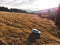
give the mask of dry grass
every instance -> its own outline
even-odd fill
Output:
[[[56,26],[53,24],[55,23],[50,20],[48,21],[46,18],[44,21],[44,18],[40,18],[39,16],[31,14],[19,13],[3,12],[0,11],[0,41],[1,39],[2,43],[5,43],[7,45],[28,45],[25,43],[29,42],[27,40],[29,36],[30,35],[32,30],[30,29],[35,28],[36,28],[40,30],[41,30],[42,34],[41,35],[41,39],[37,40],[36,41],[38,42],[36,43],[31,44],[31,43],[29,44],[34,45],[39,45],[37,44],[38,43],[42,45],[60,45],[60,40],[57,36],[57,30],[58,30]]]

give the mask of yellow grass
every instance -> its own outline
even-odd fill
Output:
[[[6,43],[6,45],[26,45],[26,44],[28,41],[27,40],[32,31],[31,29],[35,28],[39,29],[42,33],[41,35],[41,39],[35,41],[38,41],[36,42],[42,45],[60,45],[60,40],[57,36],[57,30],[58,30],[56,26],[55,26],[53,21],[49,20],[49,22],[47,19],[39,17],[38,15],[31,14],[19,13],[5,12],[0,11],[0,40],[4,43]],[[30,42],[31,45],[36,45],[36,43],[31,44]]]

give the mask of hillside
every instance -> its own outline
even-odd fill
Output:
[[[4,12],[0,11],[0,45],[27,45],[28,42],[30,42],[28,40],[29,36],[31,33],[33,28],[35,28],[39,29],[42,33],[41,35],[41,39],[36,40],[36,44],[35,41],[33,44],[33,42],[28,44],[29,45],[31,44],[32,45],[39,45],[37,44],[42,45],[60,45],[60,38],[57,37],[57,32],[58,28],[54,25],[54,22],[50,20],[48,22],[48,19],[41,18],[37,15],[29,14],[22,13],[18,13]]]
[[[46,9],[35,11],[36,14],[48,14],[49,15],[50,14],[51,15],[57,12],[57,7],[53,8]]]

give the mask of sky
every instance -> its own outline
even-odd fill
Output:
[[[0,0],[0,6],[2,6],[10,8],[15,8],[27,10],[32,10],[33,11],[45,9],[57,7],[59,3],[59,0]]]

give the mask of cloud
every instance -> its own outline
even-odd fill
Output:
[[[6,6],[13,7],[20,7],[24,5],[28,5],[33,3],[34,0],[0,0],[0,6],[3,5],[1,6],[5,6],[8,7]]]
[[[41,9],[54,7],[58,5],[59,1],[60,0],[0,0],[0,6],[3,6],[11,8],[16,8],[29,10],[37,10]]]
[[[19,6],[17,7],[21,6],[19,7],[23,6],[27,5],[25,6],[30,5],[35,1],[33,0],[18,0],[20,1],[16,1],[8,3],[9,4],[12,6]]]

